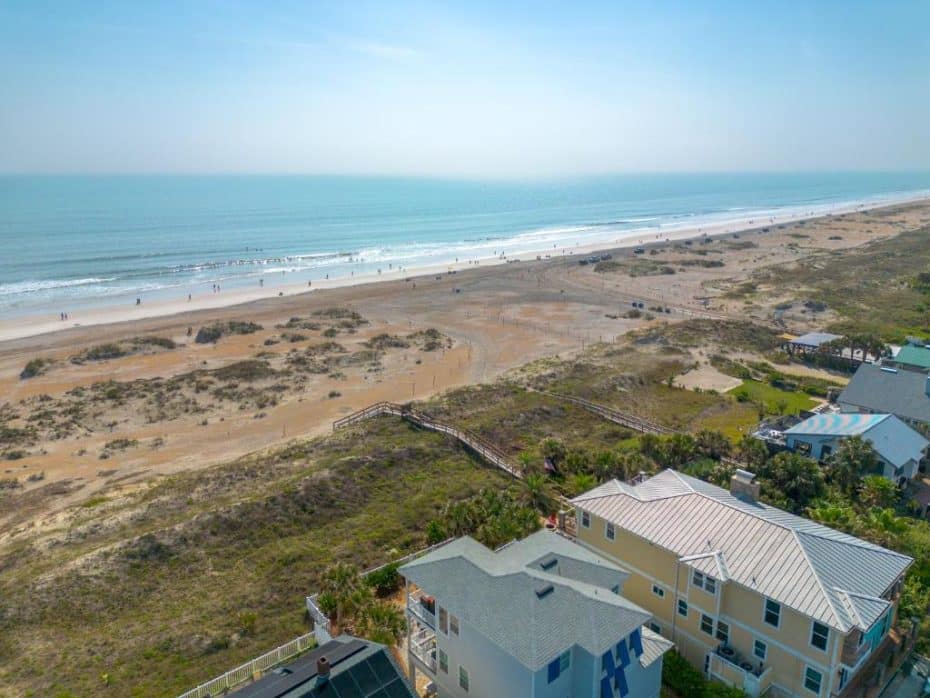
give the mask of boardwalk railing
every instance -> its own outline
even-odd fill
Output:
[[[673,429],[638,417],[621,412],[613,408],[593,402],[574,396],[550,392],[542,392],[542,394],[558,399],[573,403],[605,419],[641,432],[660,435],[683,434],[687,432]],[[745,464],[735,459],[724,456],[719,459],[724,464],[744,469]]]
[[[575,404],[610,421],[644,433],[663,434],[673,434],[675,430],[639,417],[621,412],[613,408],[590,401],[579,397],[558,393],[542,391],[542,394]]]
[[[449,435],[493,465],[504,470],[516,478],[522,478],[522,470],[498,447],[483,437],[471,431],[438,421],[426,414],[412,409],[408,406],[387,402],[378,402],[333,422],[333,429],[338,430],[364,420],[379,416],[388,415],[399,416],[409,422],[423,428]]]
[[[316,642],[313,632],[299,637],[244,664],[185,693],[181,694],[178,698],[210,698],[225,694],[228,690],[253,679],[256,675],[260,674],[290,658],[315,646]]]

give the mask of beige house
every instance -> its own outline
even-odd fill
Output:
[[[839,696],[886,638],[893,621],[903,578],[913,559],[758,502],[759,489],[751,473],[737,471],[729,491],[668,469],[636,486],[614,480],[574,499],[578,541],[631,572],[623,595],[653,614],[652,629],[675,643],[681,653],[708,676],[741,687],[749,696]]]

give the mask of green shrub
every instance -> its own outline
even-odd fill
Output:
[[[372,588],[379,597],[389,596],[399,589],[401,584],[401,576],[398,571],[398,565],[395,563],[391,563],[366,575],[365,580],[368,586]]]

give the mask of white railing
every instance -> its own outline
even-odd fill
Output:
[[[432,627],[435,627],[436,621],[435,612],[430,611],[421,601],[422,597],[429,596],[419,589],[408,594],[407,603],[407,608],[420,619]]]
[[[222,695],[230,689],[250,680],[271,668],[317,645],[314,633],[308,633],[227,672],[180,695],[179,698],[209,698]]]
[[[421,628],[416,634],[411,636],[410,650],[412,654],[430,670],[434,673],[436,672],[436,648],[437,646],[435,633],[426,628]]]
[[[332,639],[331,632],[331,621],[319,607],[318,602],[318,593],[310,596],[306,597],[306,605],[308,613],[312,621],[313,627],[312,633],[320,645]]]

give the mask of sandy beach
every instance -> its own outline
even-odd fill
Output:
[[[579,263],[590,250],[553,258],[435,270],[409,278],[355,279],[353,284],[261,297],[252,292],[226,306],[227,298],[95,314],[75,326],[37,335],[46,325],[5,322],[0,350],[0,385],[6,426],[25,430],[21,443],[6,443],[4,473],[25,483],[17,509],[0,513],[4,537],[15,536],[21,527],[55,521],[56,513],[105,489],[134,487],[148,479],[224,461],[299,437],[326,433],[334,419],[379,400],[403,401],[432,395],[453,387],[487,381],[537,358],[568,355],[595,341],[610,341],[646,323],[698,317],[751,317],[771,325],[776,297],[751,307],[724,292],[756,270],[828,251],[839,253],[914,227],[930,219],[930,202],[922,202],[753,227],[748,230],[680,231],[680,239],[643,241],[640,255],[628,247],[613,249],[608,267]],[[261,326],[249,334],[223,336],[215,343],[196,343],[195,336],[204,325],[232,321]],[[105,343],[129,347],[127,356],[102,360],[86,359],[86,351]],[[817,327],[818,317],[786,316],[786,330],[801,331]],[[35,378],[19,378],[27,362],[38,357],[51,362]],[[138,337],[156,337],[175,348],[131,344]],[[674,275],[636,272],[645,265],[674,267]],[[630,313],[633,301],[643,305],[643,313]],[[427,349],[427,329],[436,340]]]

